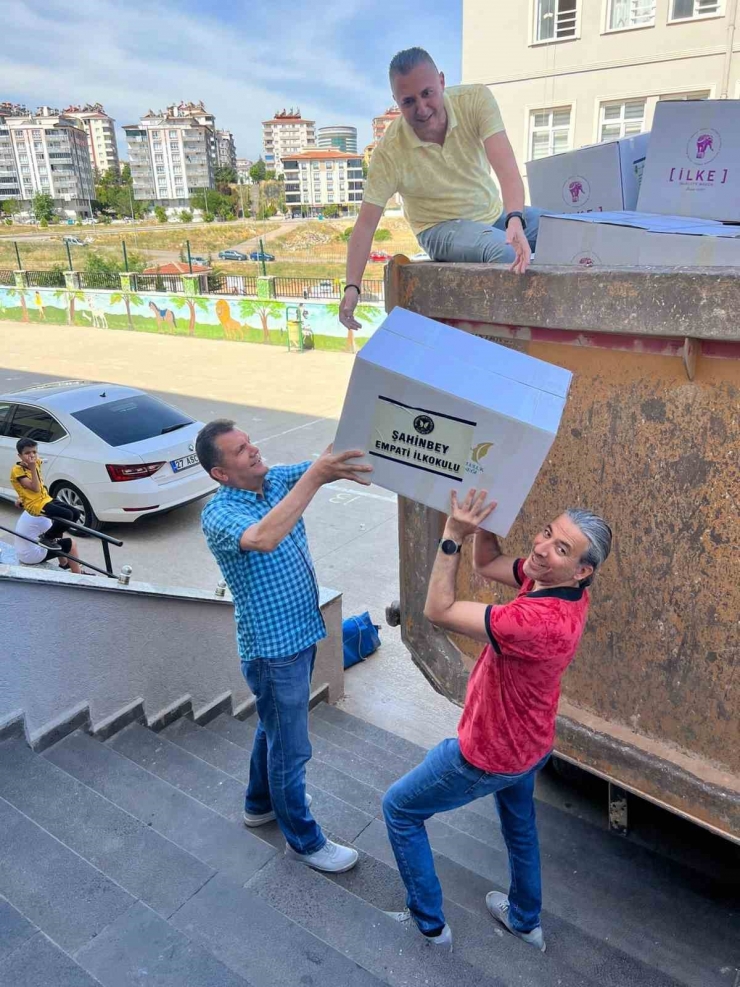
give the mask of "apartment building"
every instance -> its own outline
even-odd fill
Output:
[[[523,172],[526,160],[649,130],[657,102],[664,99],[740,98],[740,32],[734,32],[739,10],[737,0],[516,0],[463,0],[463,82],[487,84],[497,98],[510,139]]]
[[[89,155],[87,133],[78,121],[50,107],[42,107],[30,115],[23,107],[2,104],[0,119],[0,198],[16,198],[25,204],[23,212],[30,213],[32,198],[38,193],[47,193],[52,197],[57,213],[69,217],[90,217],[92,213],[91,201],[95,196],[93,172]]]
[[[215,120],[200,104],[183,104],[168,106],[165,111],[149,111],[139,123],[123,126],[127,141],[134,193],[136,200],[151,200],[164,207],[176,210],[188,207],[190,196],[207,188],[213,188],[216,157]]]
[[[215,132],[216,146],[216,157],[217,167],[228,167],[236,170],[237,166],[237,158],[234,138],[232,132],[225,130],[218,130]]]
[[[263,121],[263,147],[265,164],[268,170],[274,170],[278,175],[283,171],[282,161],[287,156],[293,156],[306,150],[316,147],[316,138],[315,121],[303,119],[299,108],[295,109],[277,111],[272,120]]]
[[[364,185],[361,156],[332,149],[321,150],[315,149],[284,158],[285,192],[286,207],[295,214],[317,215],[328,205],[336,205],[346,211],[351,208],[358,208],[362,201]]]
[[[108,115],[100,103],[95,103],[82,106],[72,105],[63,110],[63,115],[78,121],[84,128],[87,134],[89,154],[92,167],[94,171],[101,175],[107,171],[119,172],[119,158],[115,130],[115,120]]]
[[[390,124],[401,115],[400,111],[396,105],[392,105],[382,114],[374,118],[372,126],[373,132],[373,142],[376,144],[381,140]]]
[[[319,128],[317,134],[317,144],[319,149],[324,149],[333,148],[342,151],[346,153],[357,154],[358,149],[357,140],[357,128],[350,126],[339,125],[337,126],[327,126]]]
[[[239,184],[251,184],[252,180],[249,173],[254,163],[251,159],[241,158],[236,158],[236,168]]]

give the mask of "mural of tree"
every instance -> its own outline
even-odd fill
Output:
[[[123,301],[126,311],[129,329],[133,331],[135,328],[132,320],[131,305],[136,307],[145,304],[138,294],[123,290],[112,294],[110,299],[112,304],[117,304]]]
[[[67,321],[68,325],[75,325],[75,301],[85,301],[85,295],[82,291],[76,290],[65,289],[54,292],[54,298],[68,301]]]
[[[270,342],[268,322],[270,318],[277,319],[281,318],[284,313],[284,306],[282,303],[268,300],[256,299],[244,299],[239,302],[239,310],[241,317],[248,318],[256,314],[260,319],[264,342],[268,343]]]
[[[359,321],[366,320],[370,321],[377,315],[377,308],[369,305],[364,305],[360,303],[355,308],[354,315]],[[354,341],[354,334],[353,330],[347,330],[346,350],[352,353],[356,352]],[[327,303],[325,306],[327,313],[338,318],[339,317],[340,303]]]
[[[22,321],[27,322],[29,321],[28,311],[26,301],[27,289],[16,287],[11,287],[7,289],[9,296],[19,298],[22,311]]]
[[[208,312],[208,304],[205,299],[197,297],[183,296],[170,296],[170,302],[176,309],[181,310],[187,306],[189,313],[189,318],[188,335],[193,337],[195,333],[196,317],[196,307],[199,311]]]

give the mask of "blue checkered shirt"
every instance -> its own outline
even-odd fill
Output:
[[[246,529],[259,521],[282,500],[311,465],[310,461],[290,466],[277,466],[270,469],[263,482],[263,494],[222,485],[203,510],[201,522],[208,546],[216,559],[234,600],[239,654],[242,660],[287,657],[307,648],[326,636],[326,630],[319,606],[319,588],[309,550],[305,526],[302,519],[272,552],[242,551],[239,540]]]

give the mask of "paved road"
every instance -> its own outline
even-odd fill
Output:
[[[0,322],[0,392],[40,381],[78,377],[124,383],[148,389],[202,421],[222,416],[236,419],[260,446],[269,463],[298,461],[318,455],[332,440],[353,361],[345,354],[308,352],[300,355],[273,348],[195,339],[63,327],[23,326]],[[307,512],[307,527],[320,582],[343,591],[345,616],[368,609],[381,628],[383,646],[376,656],[347,673],[345,704],[348,710],[427,747],[454,733],[460,710],[435,693],[414,666],[397,630],[384,626],[383,608],[398,595],[398,558],[395,496],[385,490],[338,483],[321,490]],[[110,529],[125,541],[124,549],[113,550],[114,565],[132,564],[135,578],[158,583],[214,589],[221,576],[205,545],[199,526],[200,504],[193,504],[169,514]],[[727,881],[740,879],[740,849],[651,806],[640,802],[634,807],[632,839]],[[604,784],[590,776],[561,779],[543,774],[538,784],[538,796],[598,825],[606,825]],[[0,524],[14,525],[17,514],[11,505],[0,502]],[[84,541],[83,555],[99,553],[98,546]]]

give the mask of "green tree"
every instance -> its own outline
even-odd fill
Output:
[[[193,219],[193,215],[192,211],[183,209],[180,213],[180,220],[184,223],[191,223]]]
[[[348,242],[353,232],[353,227],[348,227],[339,234],[339,239],[345,242]]]
[[[267,171],[265,163],[261,157],[252,166],[249,171],[250,178],[255,182],[261,182],[265,180],[267,176]]]
[[[187,307],[189,314],[188,336],[194,336],[196,323],[196,309],[203,312],[207,312],[209,308],[207,301],[204,298],[179,295],[169,297],[170,302],[176,309],[181,310]]]
[[[121,180],[122,184],[131,185],[133,182],[129,163],[125,162],[121,169]]]
[[[263,334],[263,340],[266,344],[270,342],[269,331],[269,319],[278,319],[282,317],[284,310],[284,305],[280,302],[258,299],[242,299],[239,303],[239,311],[241,316],[245,318],[255,315],[259,317]]]
[[[22,322],[28,322],[29,320],[28,311],[26,301],[27,289],[19,287],[8,287],[7,292],[10,297],[17,297],[20,302],[22,313]]]
[[[85,301],[85,294],[80,290],[63,289],[54,293],[54,297],[68,303],[67,316],[67,321],[68,325],[75,325],[75,301]]]
[[[236,184],[238,180],[238,176],[235,168],[228,166],[221,166],[215,169],[214,179],[217,184]]]
[[[353,314],[359,320],[365,319],[370,320],[374,318],[377,314],[379,308],[361,303],[357,305]],[[325,305],[326,313],[339,318],[340,302],[332,302]],[[346,347],[347,351],[353,353],[356,351],[354,343],[354,330],[347,330]]]
[[[21,209],[21,203],[16,199],[7,199],[2,202],[2,212],[5,216],[10,217],[12,223],[12,219]]]
[[[373,237],[373,242],[379,243],[384,242],[391,240],[392,236],[391,232],[385,228],[378,228]]]
[[[112,304],[116,304],[122,301],[125,305],[129,329],[133,331],[135,328],[132,320],[131,305],[135,307],[145,304],[138,294],[123,289],[119,292],[112,293],[110,299]]]
[[[159,223],[163,224],[168,222],[168,216],[165,208],[160,205],[157,205],[154,210],[155,217]]]
[[[362,171],[364,180],[365,179],[367,179],[368,175],[368,165],[367,161],[363,159],[362,166]]]
[[[325,206],[322,210],[325,218],[337,218],[339,215],[339,209],[338,205],[333,203]]]
[[[35,194],[32,201],[32,205],[35,216],[38,221],[46,220],[47,224],[54,218],[54,201],[50,193],[40,192]]]

